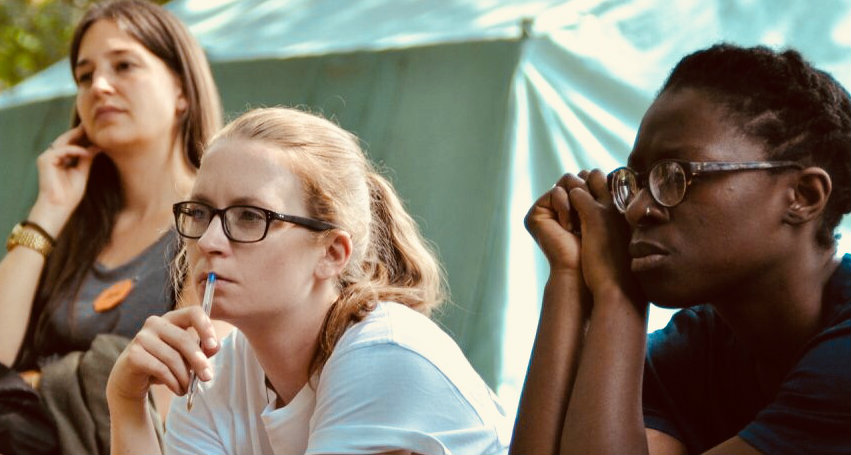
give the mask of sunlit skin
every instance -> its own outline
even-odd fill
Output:
[[[199,296],[208,272],[216,272],[216,295],[211,316],[227,321],[240,329],[252,345],[259,360],[283,402],[292,398],[307,381],[309,360],[315,350],[319,332],[326,313],[336,298],[337,292],[333,277],[340,270],[327,267],[327,246],[316,232],[288,223],[273,221],[265,239],[256,243],[235,243],[226,238],[219,217],[215,217],[200,239],[186,243],[190,273]],[[290,157],[278,148],[256,140],[227,139],[219,141],[209,149],[203,161],[190,198],[220,208],[240,204],[253,205],[278,212],[302,216],[309,216],[300,179],[290,169]]]
[[[98,252],[96,260],[102,265],[111,268],[127,263],[159,239],[171,223],[170,205],[189,191],[196,171],[188,161],[178,138],[180,121],[188,107],[177,76],[162,61],[109,20],[102,19],[93,23],[82,36],[74,77],[78,84],[76,107],[81,123],[55,138],[38,157],[38,195],[26,219],[41,226],[52,237],[57,238],[84,196],[95,157],[103,152],[117,167],[123,197],[121,209],[114,216],[108,244]],[[0,362],[12,364],[20,349],[45,258],[28,248],[15,248],[0,265],[0,279],[7,290],[0,300],[3,340],[0,344]]]
[[[519,409],[512,453],[686,453],[683,444],[667,434],[643,427],[641,380],[645,350],[648,301],[678,309],[704,303],[712,305],[754,359],[757,380],[765,396],[774,396],[781,381],[797,359],[801,348],[820,328],[823,287],[837,266],[832,250],[820,247],[815,240],[818,223],[831,189],[830,178],[824,170],[814,167],[721,173],[695,177],[680,204],[669,208],[656,203],[646,189],[640,191],[623,216],[617,213],[601,170],[564,175],[554,188],[538,199],[526,216],[526,226],[550,262],[550,274],[545,291],[537,337]],[[734,117],[706,93],[691,88],[663,92],[645,114],[628,165],[641,173],[663,158],[696,161],[762,161],[771,159],[762,144],[737,128],[742,119]],[[736,435],[708,451],[712,453],[756,453],[755,449]]]
[[[720,304],[733,298],[744,298],[750,292],[765,293],[786,271],[787,243],[791,240],[789,226],[782,222],[790,195],[782,189],[796,173],[787,171],[745,171],[698,176],[688,188],[684,201],[675,207],[667,208],[654,203],[648,191],[641,191],[636,201],[628,207],[626,218],[632,228],[630,245],[631,265],[650,301],[664,306],[681,307],[710,302]],[[671,93],[664,93],[645,114],[628,165],[640,172],[646,171],[654,163],[663,159],[678,159],[690,161],[756,161],[768,159],[762,145],[737,130],[724,110],[701,93],[688,89]]]
[[[99,20],[88,29],[81,41],[74,77],[78,85],[76,108],[89,139],[110,153],[129,151],[141,144],[170,139],[176,127],[180,112],[187,109],[178,78],[163,62],[141,44],[110,20]]]
[[[272,221],[265,239],[255,243],[240,243],[229,240],[224,233],[220,217],[216,215],[198,240],[186,239],[190,289],[197,295],[202,295],[207,275],[213,271],[217,276],[211,316],[230,322],[244,334],[278,398],[278,407],[287,404],[307,383],[310,363],[318,343],[319,333],[327,311],[338,296],[337,279],[351,256],[351,239],[347,232],[335,229],[321,234],[287,222]],[[133,446],[147,453],[157,453],[156,441],[144,411],[144,400],[151,383],[162,383],[177,394],[184,394],[189,384],[190,367],[202,381],[211,381],[213,372],[209,358],[220,349],[210,320],[196,304],[148,320],[117,361],[107,387],[110,410],[114,415],[122,415],[120,421],[113,420],[113,440],[123,444],[142,436]],[[189,198],[219,209],[234,205],[251,205],[290,215],[309,216],[301,179],[294,173],[289,153],[260,140],[219,139],[207,150]]]
[[[313,268],[323,253],[315,232],[289,223],[272,221],[265,239],[256,243],[238,243],[229,241],[224,234],[220,218],[216,216],[201,239],[188,241],[188,256],[196,290],[201,295],[208,271],[217,274],[216,297],[212,316],[233,323],[245,331],[268,330],[285,325],[287,319],[318,320],[325,316],[326,305],[303,305],[314,291]],[[288,160],[280,150],[257,141],[226,140],[216,144],[207,152],[190,198],[220,208],[241,204],[252,205],[287,214],[308,216],[300,179],[279,163]]]

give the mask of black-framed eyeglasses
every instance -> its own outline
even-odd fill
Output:
[[[190,201],[185,201],[173,204],[173,210],[177,232],[182,236],[189,239],[198,239],[204,234],[215,216],[219,215],[226,237],[232,241],[242,243],[252,243],[261,241],[266,237],[271,222],[277,220],[292,223],[316,231],[323,231],[337,228],[333,224],[323,221],[310,218],[279,213],[259,207],[247,205],[236,205],[218,209],[202,202]]]
[[[625,213],[628,207],[636,197],[639,191],[644,188],[649,188],[651,196],[655,202],[665,207],[673,207],[681,203],[685,196],[687,189],[695,177],[704,174],[750,170],[764,170],[791,167],[801,168],[802,164],[792,161],[762,161],[740,162],[693,162],[669,159],[656,162],[647,173],[638,173],[628,167],[621,167],[609,173],[607,178],[608,186],[614,200],[616,207],[621,213]]]

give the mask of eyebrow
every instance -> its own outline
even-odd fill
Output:
[[[675,159],[689,161],[700,161],[693,158],[684,158],[682,155],[683,152],[691,152],[700,154],[703,148],[697,146],[687,145],[681,145],[667,146],[663,145],[655,148],[656,152],[652,162],[646,163],[643,157],[634,158],[634,151],[631,152],[627,160],[627,166],[634,170],[642,170],[642,172],[649,169],[643,169],[660,161],[668,159]]]
[[[127,48],[118,48],[120,49],[115,49],[108,52],[107,55],[109,57],[119,57],[128,54],[135,54],[134,50]],[[90,60],[86,58],[83,58],[78,60],[75,66],[75,69],[85,65],[91,64]]]
[[[228,202],[225,206],[246,205],[253,206],[262,208],[266,208],[270,210],[276,210],[269,208],[269,204],[252,197],[239,197]],[[190,195],[190,200],[204,203],[212,206],[216,205],[212,203],[211,199],[206,197],[202,194],[193,194]]]

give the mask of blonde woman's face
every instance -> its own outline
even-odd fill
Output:
[[[311,230],[286,222],[271,219],[265,238],[255,243],[241,243],[230,240],[225,234],[221,216],[217,214],[199,239],[186,241],[193,286],[198,295],[202,295],[207,273],[214,272],[218,275],[212,317],[223,319],[245,330],[245,326],[271,324],[282,318],[302,318],[314,319],[324,310],[304,304],[316,286],[315,268],[324,251]],[[229,139],[217,141],[205,155],[190,199],[220,209],[238,205],[248,205],[284,214],[306,217],[310,214],[305,206],[301,181],[288,167],[283,152],[270,145],[258,141]]]
[[[81,41],[74,77],[78,87],[76,102],[77,111],[89,140],[107,151],[133,145],[137,148],[151,141],[166,141],[170,148],[172,135],[176,133],[177,121],[187,106],[178,78],[159,58],[110,20],[98,20],[86,31]]]

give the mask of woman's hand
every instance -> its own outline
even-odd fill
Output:
[[[172,311],[162,316],[152,316],[147,319],[143,327],[121,354],[114,365],[107,384],[107,397],[112,408],[122,402],[132,402],[143,403],[152,384],[163,384],[178,396],[187,392],[190,380],[190,368],[195,371],[199,379],[205,381],[212,379],[212,369],[208,357],[214,355],[219,348],[212,322],[199,306],[192,306]],[[199,335],[202,342],[199,346]]]
[[[536,241],[549,262],[551,274],[567,271],[576,273],[580,272],[580,252],[579,221],[568,197],[568,191],[572,187],[585,185],[582,179],[572,174],[565,174],[552,188],[535,202],[526,215],[524,221],[527,230]]]
[[[596,169],[589,172],[583,171],[580,175],[582,182],[572,180],[568,182],[570,203],[578,215],[582,231],[581,254],[582,272],[587,286],[595,296],[604,290],[621,288],[628,295],[634,297],[638,288],[630,269],[630,258],[628,252],[628,244],[630,237],[630,229],[624,218],[616,209],[607,186],[606,175]]]
[[[82,199],[86,186],[93,159],[101,151],[96,146],[90,145],[82,126],[78,125],[59,136],[37,159],[39,178],[39,193],[29,219],[37,223],[49,232],[55,238]]]

